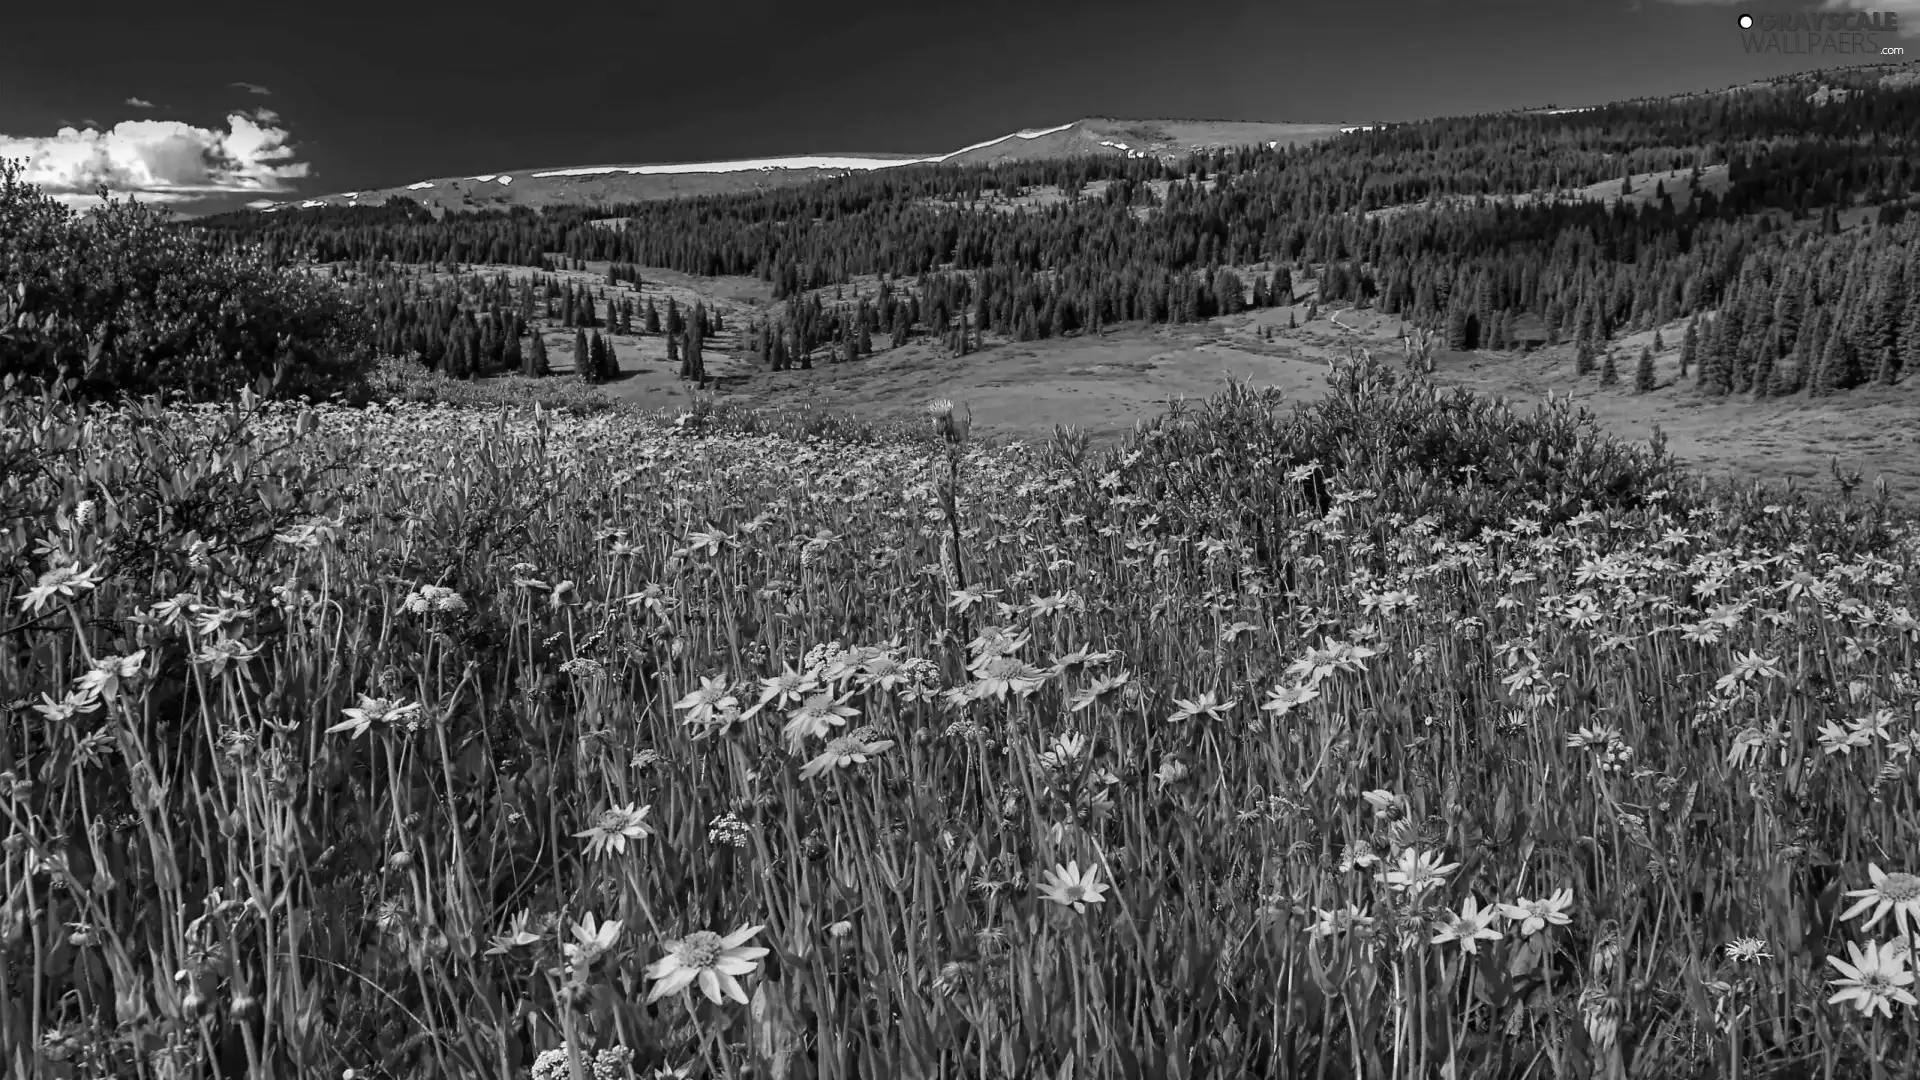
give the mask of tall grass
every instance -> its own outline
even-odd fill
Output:
[[[1672,490],[1510,481],[1511,504],[1445,494],[1455,474],[1381,471],[1357,443],[1301,454],[1315,425],[1238,390],[1098,456],[1074,442],[984,449],[947,413],[918,440],[847,441],[727,432],[710,407],[686,421],[443,407],[91,407],[11,393],[0,406],[1,549],[14,572],[0,597],[0,816],[0,1060],[20,1076],[391,1076],[1334,1077],[1914,1075],[1920,1060],[1908,1005],[1875,1019],[1831,998],[1844,943],[1905,940],[1905,917],[1843,916],[1877,864],[1895,901],[1914,869],[1915,541],[1903,525],[1821,517],[1803,500],[1712,504]],[[657,975],[712,957],[707,938],[756,928],[722,979],[649,1000]],[[1381,416],[1418,414],[1419,385],[1380,385]],[[1465,441],[1480,421],[1457,415],[1429,428]],[[1451,466],[1491,467],[1492,446]]]

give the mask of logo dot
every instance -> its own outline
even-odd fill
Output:
[[[1739,26],[1743,29],[1749,29],[1754,25],[1754,20],[1752,16],[1748,14],[1741,14],[1738,19]]]

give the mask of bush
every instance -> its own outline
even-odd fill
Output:
[[[258,248],[218,253],[189,232],[167,223],[167,211],[112,199],[84,218],[20,179],[20,165],[0,161],[0,369],[49,384],[66,377],[84,397],[167,391],[196,401],[227,396],[244,385],[285,397],[343,392],[358,383],[371,356],[364,322],[333,285],[303,271],[277,266]]]

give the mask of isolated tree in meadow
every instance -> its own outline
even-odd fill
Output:
[[[606,341],[597,330],[591,333],[589,344],[589,358],[590,378],[595,382],[603,381],[608,366]]]
[[[600,378],[603,382],[615,380],[619,375],[621,370],[613,341],[608,338],[603,340],[602,361],[600,372]]]
[[[1635,391],[1643,393],[1651,391],[1656,388],[1656,377],[1653,350],[1649,347],[1643,347],[1636,366],[1635,379]]]
[[[543,377],[552,373],[543,334],[536,328],[531,334],[526,359],[525,373],[532,377]]]
[[[508,371],[518,371],[523,369],[525,361],[521,343],[522,328],[516,318],[515,323],[505,335],[505,342],[501,360],[501,367]]]
[[[1602,363],[1599,382],[1603,386],[1612,386],[1618,384],[1619,378],[1614,352],[1610,347],[1606,352]]]
[[[705,321],[704,305],[697,302],[692,315],[687,321],[685,356],[682,363],[681,376],[703,385],[705,377],[702,353],[703,339],[702,327]]]
[[[1584,339],[1577,342],[1575,346],[1575,369],[1577,377],[1584,378],[1594,371],[1594,357],[1592,344]]]
[[[658,335],[661,331],[661,320],[659,312],[652,298],[648,298],[645,316],[645,332],[650,335]]]

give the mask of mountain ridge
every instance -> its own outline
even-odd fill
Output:
[[[858,170],[944,164],[969,165],[1096,154],[1171,158],[1214,147],[1256,144],[1295,145],[1370,126],[1355,124],[1183,119],[1132,119],[1088,117],[1057,126],[1023,129],[942,154],[926,155],[871,153],[788,155],[716,161],[583,165],[435,177],[390,187],[250,204],[249,208],[263,212],[330,206],[378,205],[393,197],[407,197],[440,213],[560,204],[611,203],[741,192],[795,184]]]

